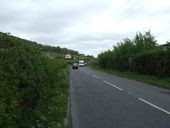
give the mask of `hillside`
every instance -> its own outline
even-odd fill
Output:
[[[58,46],[57,48],[46,46],[40,45],[34,42],[18,38],[8,34],[4,33],[0,33],[0,127],[7,128],[29,128],[33,127],[40,128],[46,128],[44,127],[53,128],[55,127],[60,128],[64,128],[64,119],[66,115],[69,82],[68,77],[69,71],[66,62],[62,59],[57,59],[51,58],[44,54],[44,51],[51,51],[53,48],[53,53],[59,53],[63,54],[67,52],[71,52],[77,54],[77,52],[72,50],[59,48]],[[56,50],[60,49],[60,51]]]
[[[77,55],[79,54],[78,51],[70,50],[72,49],[62,48],[58,46],[57,47],[45,45],[39,44],[36,42],[31,41],[23,39],[22,39],[18,37],[13,36],[8,33],[6,33],[0,32],[0,48],[7,47],[16,45],[20,42],[24,43],[24,45],[26,45],[35,49],[39,51],[54,53],[57,55],[58,53],[60,59],[61,54],[63,56],[68,53],[72,55]],[[14,42],[16,43],[11,43]]]

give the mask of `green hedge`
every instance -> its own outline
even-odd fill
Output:
[[[101,53],[98,56],[96,65],[100,66],[102,68],[114,70],[123,71],[131,71],[136,72],[140,74],[144,74],[153,75],[161,77],[169,77],[170,75],[170,44],[168,41],[166,45],[162,46],[158,46],[156,40],[155,40],[153,35],[149,32],[145,32],[145,34],[137,33],[136,35],[133,39],[129,39],[127,38],[117,44],[117,46],[113,46],[113,50],[109,50]]]
[[[113,56],[110,55],[114,53],[109,52],[101,54],[98,58],[98,62],[97,64],[101,67],[107,69],[115,69],[119,71],[131,71],[143,74],[153,75],[161,77],[163,76],[168,77],[170,76],[170,54],[169,50],[160,49],[158,48],[159,49],[154,49],[149,51],[143,52],[136,55],[123,55],[117,58]]]
[[[63,61],[49,58],[29,45],[27,45],[21,40],[6,36],[2,36],[4,37],[0,37],[0,95],[0,127],[7,128],[31,128],[35,127],[40,128],[58,128],[63,127],[63,123],[66,112],[67,101],[68,79],[68,71],[67,64]]]
[[[152,50],[154,51],[147,52],[137,55],[134,57],[133,56],[132,63],[132,71],[144,74],[146,74],[160,76],[168,76],[166,77],[170,76],[170,53],[169,51],[161,50]]]

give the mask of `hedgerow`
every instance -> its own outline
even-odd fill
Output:
[[[66,115],[67,98],[68,82],[68,71],[67,64],[62,60],[58,60],[49,58],[33,47],[29,45],[23,40],[9,36],[5,34],[4,35],[0,34],[0,127],[7,128],[62,128],[65,115]]]
[[[132,64],[132,71],[144,74],[146,74],[158,76],[160,77],[165,76],[167,77],[170,76],[170,55],[168,51],[162,50],[153,50],[151,51],[150,51],[143,53],[137,55],[133,57]]]
[[[169,77],[170,75],[170,49],[168,46],[170,43],[166,43],[166,47],[158,46],[157,42],[154,37],[150,32],[145,32],[145,34],[139,33],[137,33],[135,37],[133,39],[129,39],[127,38],[120,42],[115,47],[114,45],[113,50],[109,50],[102,53],[98,55],[97,61],[97,65],[101,67],[101,68],[112,69],[120,71],[129,71],[136,72],[141,74],[154,75],[160,77]]]

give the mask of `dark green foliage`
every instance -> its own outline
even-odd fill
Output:
[[[52,52],[62,54],[67,54],[78,55],[78,52],[76,51],[65,48],[62,48],[58,46],[56,47],[54,47],[46,45],[47,46],[42,45],[38,45],[38,48],[42,50],[43,51],[48,52]]]
[[[166,76],[166,77],[170,76],[170,53],[169,55],[168,51],[163,51],[165,50],[157,49],[159,50],[154,50],[140,54],[137,55],[133,57],[132,65],[132,69],[134,72],[138,72],[139,73],[152,75],[161,76]]]
[[[146,33],[142,35],[142,33],[138,32],[140,33],[136,33],[136,35],[134,39],[133,40],[133,41],[135,45],[135,50],[137,53],[148,50],[155,48],[157,45],[157,43],[155,42],[157,42],[154,37],[150,32],[149,30],[148,32],[144,32]]]
[[[136,32],[136,36],[132,39],[127,38],[117,44],[117,46],[114,46],[113,50],[111,52],[110,50],[102,53],[98,55],[98,58],[97,63],[100,67],[108,69],[115,69],[121,71],[130,71],[151,75],[155,75],[160,77],[165,76],[167,77],[170,76],[170,56],[169,43],[166,44],[168,45],[162,46],[163,47],[157,45],[156,41],[152,35],[149,30],[149,32],[145,32],[145,34],[137,33]]]
[[[51,59],[44,54],[37,50],[37,48],[33,46],[21,39],[10,36],[6,34],[0,34],[0,127],[5,128],[48,128],[59,128],[63,127],[63,123],[66,112],[67,101],[68,79],[68,71],[67,64],[62,60]]]
[[[56,47],[46,45],[42,45],[35,42],[23,39],[13,36],[8,33],[4,33],[0,32],[0,48],[3,47],[8,47],[5,45],[10,45],[10,46],[14,44],[10,42],[12,42],[19,43],[17,42],[22,42],[22,46],[24,41],[24,45],[26,45],[34,48],[40,51],[49,52],[51,52],[64,55],[69,53],[69,54],[73,55],[77,55],[79,54],[78,51],[71,50],[66,48],[62,48],[58,46]],[[4,44],[7,42],[8,42],[8,44]]]

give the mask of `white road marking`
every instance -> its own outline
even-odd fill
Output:
[[[87,72],[85,73],[89,74],[91,73]]]
[[[121,91],[123,90],[123,89],[116,86],[104,80],[103,82],[104,82],[117,89]]]
[[[170,115],[170,112],[153,104],[141,98],[138,98],[139,100],[157,109],[169,115]],[[116,86],[104,80],[103,81],[103,82],[108,84],[113,87],[121,91],[123,91],[123,89]],[[91,75],[94,77],[98,79],[99,79],[99,77],[94,75]],[[81,71],[86,73],[90,75],[90,73],[88,72],[82,71],[81,69]],[[133,94],[129,92],[128,92],[129,95]]]
[[[91,75],[94,77],[98,79],[99,79],[99,77],[94,75]]]
[[[165,112],[165,113],[170,115],[170,112],[167,111],[149,102],[141,98],[138,98],[139,100],[157,109],[161,111]]]
[[[164,109],[157,106],[141,98],[138,98],[141,101],[167,114],[170,115],[170,112]],[[123,91],[123,89],[116,86],[104,80],[103,80],[103,82],[109,84],[111,86],[121,91]],[[96,78],[99,79],[99,77],[94,75],[91,75]],[[90,75],[90,73],[88,72],[83,71],[84,72]],[[128,93],[130,96],[132,93],[129,93],[129,92]],[[82,71],[82,70],[81,70]]]
[[[90,75],[90,73],[82,70],[80,68],[79,70]]]

